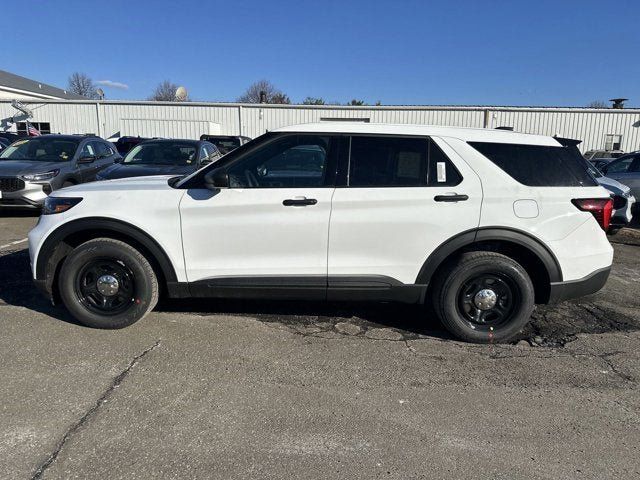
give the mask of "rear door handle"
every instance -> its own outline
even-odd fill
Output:
[[[469,199],[468,195],[460,194],[448,194],[446,195],[436,195],[433,199],[437,202],[454,202],[465,201]]]
[[[305,206],[318,204],[316,199],[308,199],[304,197],[298,197],[300,198],[286,199],[282,202],[284,206]]]

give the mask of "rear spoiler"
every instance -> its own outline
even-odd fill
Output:
[[[582,141],[580,140],[565,138],[557,136],[552,137],[562,145],[562,146],[567,147],[577,147]]]

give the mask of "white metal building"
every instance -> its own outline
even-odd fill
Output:
[[[126,135],[155,136],[178,138],[198,138],[202,133],[254,136],[285,125],[323,121],[357,121],[377,123],[407,123],[485,128],[510,127],[519,132],[561,136],[583,140],[581,151],[597,148],[618,149],[632,151],[640,149],[640,109],[613,109],[464,106],[318,106],[221,103],[175,102],[67,100],[22,100],[34,114],[30,121],[46,133],[94,133],[108,139]],[[12,107],[10,101],[0,99],[0,131],[16,131],[19,122],[24,122],[24,117]]]

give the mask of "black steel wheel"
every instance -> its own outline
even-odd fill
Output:
[[[135,285],[133,272],[120,260],[112,258],[98,258],[87,263],[76,275],[76,294],[78,301],[91,311],[104,315],[116,315],[127,309],[135,299]]]
[[[487,330],[498,327],[509,322],[514,312],[515,306],[519,301],[518,288],[508,276],[498,273],[487,272],[470,278],[461,285],[458,296],[458,306],[461,314],[473,328]]]
[[[481,251],[464,253],[438,272],[432,292],[434,310],[444,326],[456,337],[466,341],[478,343],[505,342],[513,339],[529,320],[534,308],[535,291],[531,279],[521,265],[511,258],[498,253]]]
[[[97,328],[122,328],[134,323],[146,315],[156,305],[158,298],[158,284],[155,273],[149,261],[137,250],[123,241],[106,238],[98,238],[82,244],[75,248],[64,261],[59,277],[58,287],[63,303],[74,317],[82,324]]]

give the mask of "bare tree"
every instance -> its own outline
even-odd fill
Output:
[[[154,92],[149,98],[149,100],[156,101],[177,101],[176,92],[179,87],[178,85],[168,80],[165,80],[159,84],[156,88]],[[189,99],[185,99],[185,101]]]
[[[609,105],[604,101],[600,100],[596,100],[591,102],[586,106],[589,108],[599,108],[597,109],[609,108]]]
[[[237,99],[238,102],[243,103],[261,103],[261,95],[264,94],[264,102],[272,104],[290,104],[291,102],[288,96],[275,87],[271,82],[263,79],[254,83],[248,87],[244,94]]]
[[[362,106],[367,105],[364,100],[357,99],[353,99],[346,105],[355,106]]]
[[[68,82],[68,91],[92,99],[98,98],[95,85],[94,86],[92,79],[88,75],[79,72],[75,72],[69,77]]]
[[[307,96],[303,101],[303,105],[324,105],[325,103],[324,99],[320,97],[313,97]]]

